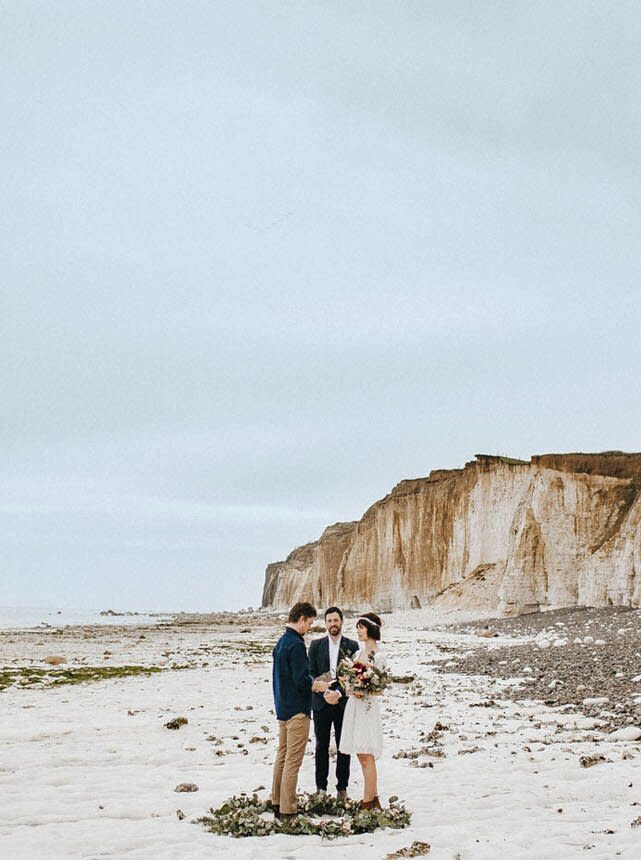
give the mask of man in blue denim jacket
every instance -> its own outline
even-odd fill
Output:
[[[296,792],[298,775],[309,735],[312,692],[326,692],[328,683],[314,680],[311,675],[304,636],[309,630],[317,614],[316,610],[309,602],[298,602],[290,610],[285,631],[273,649],[273,690],[276,714],[279,725],[279,744],[273,771],[272,794],[271,798],[275,816],[281,818],[291,818],[297,814]]]

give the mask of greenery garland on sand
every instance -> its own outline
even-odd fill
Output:
[[[350,799],[340,800],[323,792],[312,794],[298,794],[298,815],[293,819],[277,819],[273,817],[273,808],[270,800],[260,800],[257,794],[234,796],[217,808],[210,810],[211,814],[197,820],[213,833],[235,837],[268,836],[274,834],[301,835],[317,835],[327,839],[356,834],[372,832],[378,828],[404,828],[410,824],[411,815],[397,797],[389,797],[389,806],[381,810],[361,810],[357,801]]]

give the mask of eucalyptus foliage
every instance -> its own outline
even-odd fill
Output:
[[[371,832],[379,828],[389,828],[400,829],[408,826],[412,815],[396,797],[390,798],[388,807],[381,810],[361,810],[357,801],[349,799],[341,800],[321,792],[313,794],[298,794],[298,815],[292,819],[278,819],[273,816],[273,808],[270,800],[260,800],[257,794],[234,796],[223,803],[219,808],[210,810],[211,814],[197,820],[213,833],[235,837],[266,836],[274,834],[303,835],[317,835],[327,839],[356,834]]]

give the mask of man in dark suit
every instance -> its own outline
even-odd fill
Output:
[[[350,756],[338,752],[344,712],[347,698],[339,683],[336,680],[325,694],[314,693],[312,697],[312,710],[316,742],[315,753],[315,775],[317,791],[326,791],[328,785],[329,763],[329,749],[331,730],[333,725],[337,751],[336,777],[338,798],[346,797],[350,768]],[[325,612],[325,624],[329,635],[312,641],[309,648],[309,663],[311,676],[315,678],[326,673],[335,679],[337,665],[344,656],[353,657],[359,650],[358,642],[342,636],[343,614],[339,607],[331,606]]]

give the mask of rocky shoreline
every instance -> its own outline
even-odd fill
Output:
[[[485,676],[503,682],[500,695],[513,701],[538,700],[551,707],[561,707],[569,712],[578,711],[599,721],[600,727],[606,731],[628,725],[641,725],[641,611],[614,607],[610,608],[572,608],[488,621],[439,626],[440,630],[476,635],[471,648],[439,644],[439,650],[448,658],[438,665],[438,672]]]
[[[639,612],[619,610],[570,610],[486,621],[424,609],[385,615],[383,644],[396,677],[381,701],[385,741],[380,771],[382,798],[400,797],[413,816],[408,829],[351,835],[323,845],[323,853],[351,860],[374,848],[376,856],[410,856],[408,844],[430,845],[433,857],[491,860],[498,856],[532,858],[531,847],[537,843],[537,860],[590,855],[601,860],[638,855],[638,767],[641,760],[641,696]],[[150,625],[97,625],[0,632],[0,697],[5,715],[0,789],[6,799],[0,818],[0,841],[12,857],[46,857],[55,838],[59,857],[113,855],[168,860],[177,856],[255,858],[264,849],[269,856],[290,857],[319,851],[319,836],[272,834],[259,849],[253,839],[232,839],[192,825],[242,791],[264,803],[268,797],[277,733],[271,687],[271,650],[282,629],[282,616],[245,612],[196,616]],[[314,787],[313,743],[310,739],[299,782],[302,792]],[[358,798],[363,786],[358,767],[353,770],[349,796]],[[348,634],[353,632],[354,618],[345,623]]]

